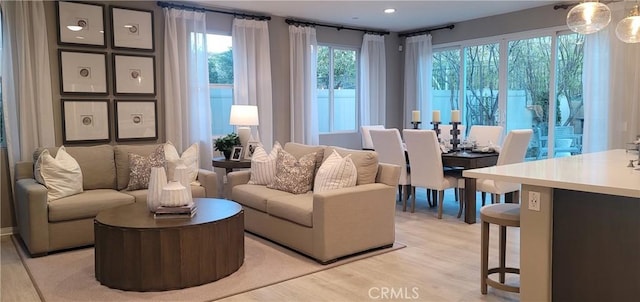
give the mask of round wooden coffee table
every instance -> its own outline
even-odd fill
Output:
[[[157,291],[178,289],[200,285],[223,278],[238,270],[244,261],[244,213],[240,205],[232,201],[221,199],[193,198],[198,208],[194,217],[182,219],[155,219],[145,203],[136,203],[106,210],[99,213],[94,220],[95,248],[95,278],[104,285],[116,289],[139,291]]]

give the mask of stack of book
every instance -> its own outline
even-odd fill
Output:
[[[194,216],[196,212],[197,208],[194,202],[188,205],[176,207],[160,206],[156,211],[153,217],[157,219],[174,218],[190,218]]]

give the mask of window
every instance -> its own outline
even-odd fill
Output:
[[[231,36],[208,34],[207,39],[209,78],[209,87],[211,106],[212,128],[212,136],[219,136],[234,132],[234,127],[229,124],[230,110],[233,103],[233,67],[232,40]]]
[[[440,49],[435,49],[433,53],[433,106],[424,110],[442,110],[442,123],[448,123],[449,115],[445,113],[462,105],[463,121],[469,131],[471,125],[501,125],[508,131],[514,129],[533,128],[534,134],[526,158],[533,159],[562,156],[581,153],[583,127],[582,72],[584,36],[570,32],[559,32],[551,30],[544,30],[536,32],[511,35],[478,41],[463,42],[458,46],[444,46]]]
[[[353,49],[335,47],[331,46],[319,46],[318,51],[317,74],[317,93],[319,128],[319,132],[324,133],[357,131],[358,93],[357,87],[358,83],[357,73],[358,73],[357,63],[358,51]]]

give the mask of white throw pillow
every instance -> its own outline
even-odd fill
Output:
[[[38,158],[35,165],[35,176],[37,181],[47,187],[48,191],[48,200],[51,201],[83,192],[83,178],[81,169],[76,160],[67,153],[65,147],[61,146],[58,151],[55,158],[50,155],[49,151],[45,149]]]
[[[167,163],[167,180],[174,180],[175,169],[181,159],[187,168],[189,172],[190,178],[191,183],[198,186],[197,177],[199,169],[199,150],[198,143],[194,143],[183,152],[181,156],[178,153],[174,145],[168,140],[164,147],[165,159]]]
[[[357,172],[356,167],[351,158],[350,154],[343,158],[334,149],[332,153],[322,164],[316,175],[314,185],[314,192],[320,192],[342,188],[355,186],[357,179]]]
[[[267,185],[271,183],[275,177],[276,171],[276,166],[278,151],[282,149],[280,143],[276,141],[270,153],[268,155],[265,150],[261,145],[256,148],[251,159],[251,175],[248,184],[263,185]]]

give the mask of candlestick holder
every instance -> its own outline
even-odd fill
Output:
[[[413,125],[413,129],[418,129],[420,124],[422,123],[419,121],[412,121],[411,124]]]
[[[452,146],[452,150],[455,151],[459,151],[458,146],[460,143],[459,137],[460,131],[457,126],[461,124],[460,122],[450,122],[451,126],[452,124],[452,128],[450,131],[451,137],[452,137],[450,141]]]
[[[431,124],[433,125],[433,129],[437,136],[438,137],[440,136],[441,130],[439,128],[439,124],[440,126],[441,122],[436,122],[432,121]]]

